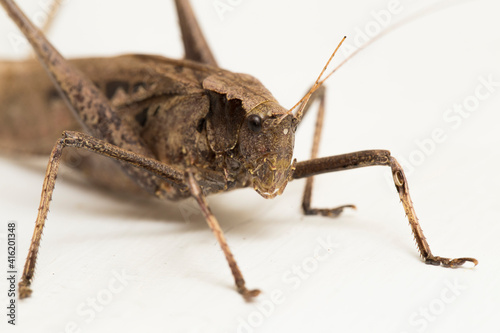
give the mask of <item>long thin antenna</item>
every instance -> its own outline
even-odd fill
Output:
[[[450,6],[443,3],[437,3],[415,13],[392,25],[382,31],[377,35],[362,45],[353,52],[338,65],[323,79],[320,82],[320,79],[337,50],[346,38],[344,37],[330,58],[320,75],[311,89],[302,99],[291,108],[287,114],[291,113],[297,106],[301,104],[300,108],[297,113],[296,118],[300,121],[302,117],[304,109],[312,93],[318,89],[327,79],[347,62],[367,47],[384,36],[400,27],[427,15],[434,13],[438,10],[444,9]],[[468,0],[457,1],[460,2],[465,2]],[[453,6],[457,4],[457,2],[453,2]]]
[[[328,66],[338,50],[347,37],[344,36],[330,57],[319,75],[314,84],[306,95],[289,110],[288,114],[293,112],[296,107],[300,105],[300,107],[295,117],[300,121],[302,117],[304,109],[311,96],[333,73],[328,74],[325,78],[321,80],[322,77]]]
[[[61,0],[53,0],[50,4],[49,11],[47,15],[47,19],[46,20],[41,28],[42,32],[44,32],[44,34],[47,34],[51,28],[54,22],[54,20],[61,6],[62,2]]]

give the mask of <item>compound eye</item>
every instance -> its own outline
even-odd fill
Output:
[[[247,122],[250,129],[252,131],[256,133],[260,132],[262,128],[262,121],[261,117],[255,114],[252,115],[251,115],[247,118]]]

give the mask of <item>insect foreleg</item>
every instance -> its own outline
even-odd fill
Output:
[[[240,270],[228,245],[222,230],[217,220],[211,211],[199,185],[196,180],[192,172],[188,171],[186,175],[190,191],[192,195],[196,200],[201,209],[204,216],[210,228],[216,237],[229,265],[234,278],[237,289],[240,294],[242,294],[245,299],[248,300],[260,294],[260,290],[248,290],[245,285],[245,281]]]
[[[293,176],[294,179],[309,177],[324,173],[378,165],[387,166],[391,167],[394,182],[409,222],[421,256],[427,264],[440,265],[447,267],[457,267],[462,265],[467,262],[471,262],[477,265],[477,260],[473,258],[462,258],[452,259],[435,256],[432,253],[418,221],[409,192],[407,181],[402,168],[395,158],[391,156],[390,151],[380,150],[369,150],[328,157],[314,159],[297,163]]]
[[[65,147],[71,147],[88,150],[132,165],[145,170],[167,181],[175,186],[187,188],[184,184],[184,174],[156,160],[134,153],[79,132],[72,132],[68,131],[63,133],[63,137],[57,141],[51,153],[43,185],[41,198],[34,232],[21,280],[19,284],[20,290],[20,298],[28,297],[31,293],[30,286],[33,276],[39,247],[42,233],[47,216],[52,195],[61,158],[62,152]]]

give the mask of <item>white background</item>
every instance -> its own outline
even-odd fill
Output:
[[[500,211],[498,189],[500,86],[459,124],[443,120],[443,116],[452,105],[472,101],[481,76],[500,83],[500,6],[497,0],[442,1],[428,13],[396,29],[360,53],[328,81],[326,130],[319,153],[324,156],[366,149],[389,149],[405,165],[412,197],[424,231],[435,255],[454,257],[473,256],[480,261],[475,269],[448,269],[422,264],[387,167],[376,167],[317,177],[313,200],[318,207],[353,203],[359,207],[335,219],[301,216],[300,205],[304,181],[292,182],[281,197],[266,201],[250,189],[209,198],[210,203],[220,222],[250,288],[259,288],[264,292],[252,303],[246,303],[234,289],[231,274],[215,240],[192,202],[177,204],[116,197],[70,181],[69,170],[62,168],[42,243],[31,298],[19,303],[17,327],[8,326],[8,332],[67,332],[72,326],[80,332],[304,332],[442,332],[499,331],[494,315],[500,311],[499,262]],[[234,6],[220,18],[212,0],[192,2],[220,65],[230,70],[249,73],[259,78],[286,108],[294,104],[310,86],[342,36],[347,35],[346,49],[363,37],[360,32],[380,26],[371,11],[387,10],[388,1],[226,1]],[[65,56],[115,55],[129,52],[158,54],[178,58],[183,55],[172,1],[124,1],[70,0],[62,9],[49,36]],[[16,159],[0,157],[0,216],[4,244],[7,220],[18,221],[18,266],[24,263],[36,215],[46,159]],[[16,31],[2,12],[0,16],[0,57],[21,59],[27,52],[15,50],[5,35]],[[300,161],[308,158],[314,116],[308,116],[297,133],[296,156]],[[433,1],[399,1],[400,13],[391,15],[391,25],[431,5]],[[442,129],[446,139],[423,152],[417,142],[427,142],[435,129]],[[22,1],[30,17],[41,12],[41,6],[34,0]],[[331,242],[329,252],[320,252],[322,261],[314,258],[321,243]],[[0,293],[5,300],[7,286],[1,277]],[[125,273],[127,279],[121,285],[114,276]],[[305,265],[300,278],[291,269]],[[89,305],[92,298],[97,299],[99,312]],[[275,292],[282,295],[279,302],[271,303]],[[2,309],[2,327],[7,326]]]

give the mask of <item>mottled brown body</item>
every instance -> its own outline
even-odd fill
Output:
[[[191,197],[195,199],[222,249],[233,275],[237,289],[247,300],[259,294],[259,290],[248,290],[222,231],[205,198],[209,194],[251,186],[263,197],[272,198],[281,193],[291,179],[307,178],[302,207],[305,214],[336,216],[351,205],[325,209],[311,207],[312,176],[323,173],[377,165],[390,166],[396,188],[411,227],[421,255],[428,264],[457,267],[467,262],[478,263],[474,258],[449,259],[433,255],[420,227],[410,196],[406,178],[400,164],[386,150],[370,150],[317,159],[317,154],[324,112],[324,89],[322,76],[331,58],[309,92],[297,105],[300,109],[295,113],[282,107],[258,80],[249,75],[233,73],[219,68],[186,0],[175,0],[186,53],[186,60],[174,60],[156,56],[136,55],[66,61],[11,0],[0,0],[3,6],[30,42],[51,81],[45,78],[38,66],[32,60],[20,63],[0,62],[0,82],[7,87],[0,89],[0,121],[9,129],[0,133],[0,149],[40,154],[50,153],[34,234],[20,284],[20,297],[28,297],[41,238],[64,149],[70,147],[93,153],[79,156],[81,162],[76,166],[95,182],[110,188],[136,192],[141,190],[162,199],[176,200]],[[295,131],[302,118],[309,109],[308,99],[320,101],[311,159],[297,163],[292,161]],[[31,89],[35,92],[29,100],[22,97],[25,89]],[[26,118],[30,119],[33,129],[26,130]],[[25,110],[35,115],[25,118]]]
[[[188,166],[196,166],[199,172],[201,184],[205,194],[209,194],[250,185],[244,162],[238,154],[236,145],[240,127],[233,122],[241,123],[249,111],[261,104],[277,103],[271,94],[254,78],[248,75],[231,73],[215,67],[185,60],[178,60],[146,55],[125,55],[111,58],[74,59],[69,62],[86,75],[106,96],[122,121],[128,123],[142,138],[156,159],[182,170]],[[0,150],[48,155],[55,141],[64,130],[85,130],[84,126],[74,117],[38,62],[33,60],[18,62],[0,62],[0,80],[6,89],[0,89],[1,121],[5,129],[0,133]],[[113,189],[137,191],[138,187],[122,175],[116,162],[99,156],[74,151],[69,158],[74,159],[77,154],[79,163],[70,164],[81,171],[95,183]],[[157,195],[173,200],[188,197],[189,193],[171,188],[168,183],[163,182]],[[32,91],[29,99],[18,95],[24,90]],[[25,117],[28,109],[35,116]],[[34,131],[25,131],[27,124]],[[235,102],[229,105],[228,98]]]

